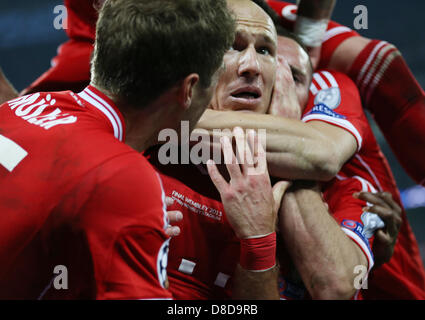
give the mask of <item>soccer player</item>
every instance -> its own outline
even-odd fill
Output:
[[[167,285],[166,265],[169,239],[166,233],[168,223],[164,205],[165,196],[158,175],[140,153],[156,141],[158,132],[164,128],[176,128],[180,120],[189,120],[193,127],[210,100],[224,53],[234,39],[234,22],[224,0],[214,1],[203,0],[194,2],[170,0],[147,1],[109,0],[103,7],[99,17],[92,66],[92,83],[78,94],[69,91],[36,93],[9,101],[0,107],[0,210],[2,214],[0,220],[0,299],[40,299],[44,298],[71,299],[124,299],[171,298]]]
[[[198,126],[208,129],[222,129],[237,126],[256,129],[265,128],[269,131],[267,142],[268,160],[270,173],[274,176],[288,179],[312,179],[327,181],[338,173],[337,177],[326,188],[325,198],[334,216],[339,217],[344,231],[350,236],[350,232],[346,227],[350,225],[353,232],[360,225],[365,234],[373,235],[367,229],[373,226],[378,229],[377,220],[366,218],[362,213],[362,204],[354,203],[352,207],[347,208],[352,193],[358,191],[388,190],[400,205],[399,194],[388,166],[380,151],[376,141],[364,115],[361,110],[360,98],[354,85],[349,79],[341,74],[325,71],[314,74],[308,106],[304,111],[303,118],[304,124],[279,117],[275,118],[265,115],[256,115],[228,112],[224,115],[210,111],[204,115],[211,116],[210,121],[205,116]],[[374,270],[369,282],[369,289],[364,293],[370,298],[422,299],[424,296],[425,276],[417,244],[407,220],[405,212],[402,213],[403,224],[400,231],[399,240],[395,246],[393,259],[378,269]],[[309,78],[308,73],[311,69],[306,52],[300,49],[294,40],[279,37],[279,51],[290,63],[290,67],[295,80],[294,89],[299,94],[299,102],[307,101],[308,91],[301,88],[309,88]],[[307,287],[313,287],[312,276],[318,270],[328,270],[323,266],[319,268],[308,259],[300,259],[306,262],[304,266],[297,265],[298,270],[306,269],[303,279]],[[300,244],[293,235],[294,242],[288,247],[294,250],[294,254],[307,251],[309,246]],[[347,212],[356,212],[361,215],[361,221],[346,216]],[[373,261],[369,251],[363,250],[369,258],[369,269]],[[316,241],[321,236],[318,224],[312,225],[318,232]],[[330,278],[318,283],[329,284],[334,275],[330,274]],[[306,229],[305,237],[312,237],[312,230]],[[363,240],[364,249],[373,244]],[[350,187],[352,179],[357,180],[355,188]],[[317,242],[309,242],[315,244],[313,252],[318,252]],[[360,245],[357,237],[353,235],[352,239]],[[283,234],[288,235],[292,229],[288,228]],[[336,288],[344,282],[335,281]],[[319,255],[316,259],[322,259],[327,255]],[[347,219],[351,221],[348,225],[343,222]],[[323,244],[324,249],[332,247]],[[330,262],[322,260],[324,265]],[[320,291],[320,285],[314,287]],[[277,88],[283,86],[276,83]]]
[[[364,106],[371,112],[389,144],[406,171],[417,183],[425,185],[425,167],[422,162],[425,142],[425,135],[422,124],[425,120],[425,93],[415,78],[398,49],[393,45],[385,41],[365,38],[349,28],[330,21],[321,45],[319,69],[328,68],[345,73],[355,82],[359,89]],[[299,32],[303,28],[297,18],[297,6],[283,1],[265,0],[282,18],[282,23],[287,27],[292,28],[296,22]],[[329,10],[329,0],[317,0],[315,1],[303,1],[302,6],[309,6],[315,8],[316,12]],[[319,29],[323,20],[311,20]],[[308,30],[315,29],[311,26],[303,31],[305,35]],[[320,31],[313,33],[319,37]],[[307,11],[312,15],[314,11]],[[305,10],[301,14],[306,15]]]
[[[421,160],[425,156],[418,156],[424,144],[425,135],[421,130],[425,115],[425,93],[416,80],[396,47],[384,41],[367,39],[349,28],[331,21],[323,27],[333,9],[336,0],[300,1],[301,19],[297,19],[297,6],[288,2],[272,0],[265,0],[282,18],[283,25],[296,30],[310,46],[309,50],[315,69],[318,64],[320,69],[328,67],[345,73],[358,85],[364,105],[370,110],[400,162],[411,177],[419,184],[425,184],[425,170]],[[97,7],[101,5],[102,1],[65,0],[69,15],[69,32],[70,40],[61,47],[57,56],[53,60],[53,67],[33,83],[24,93],[46,90],[61,90],[65,88],[83,88],[89,77],[89,58],[92,48],[92,40],[94,36],[94,21]],[[405,141],[415,141],[415,149]],[[73,61],[74,68],[69,68],[68,61]],[[319,42],[324,33],[323,45]],[[71,83],[65,83],[67,79],[73,79]]]
[[[273,260],[265,259],[265,264],[248,266],[245,258],[246,246],[228,216],[228,209],[223,210],[220,195],[205,175],[205,169],[201,166],[163,163],[160,156],[164,152],[160,149],[150,153],[151,162],[158,168],[163,181],[166,194],[174,198],[175,208],[184,211],[185,218],[179,225],[182,230],[181,236],[170,241],[170,249],[172,253],[169,257],[169,273],[170,289],[177,299],[213,299],[230,297],[243,298],[275,298],[273,285],[270,285],[270,279],[274,279]],[[243,7],[237,6],[234,10],[239,22],[235,42],[232,48],[225,56],[226,71],[221,76],[213,102],[219,109],[230,108],[265,112],[271,100],[271,91],[276,52],[275,44],[264,36],[270,28],[270,21],[264,24],[259,24],[260,18],[247,18]],[[347,265],[353,263],[348,270],[349,276],[354,277],[353,270],[354,266],[361,263],[362,256],[366,264],[366,255],[361,252],[362,241],[358,248],[343,232],[338,225],[330,225],[341,237],[341,241],[336,242],[348,256]],[[257,279],[255,288],[247,284],[247,279],[252,281]],[[245,279],[237,276],[240,271],[244,271]],[[254,186],[251,188],[262,192],[261,188]],[[238,1],[238,5],[243,4],[249,6],[246,2]],[[237,128],[234,135],[240,135]],[[328,219],[332,219],[329,215],[326,210]],[[268,253],[270,249],[262,250]],[[255,223],[259,222],[251,218]]]
[[[183,211],[185,218],[178,225],[182,231],[180,236],[170,241],[169,272],[170,289],[175,299],[208,299],[233,297],[240,298],[278,299],[277,281],[275,228],[277,211],[269,212],[271,200],[268,192],[271,188],[263,184],[271,178],[263,173],[259,176],[265,179],[262,184],[248,182],[253,176],[237,169],[239,165],[226,164],[231,179],[229,186],[224,182],[214,165],[210,165],[209,169],[220,193],[206,174],[206,169],[202,166],[178,164],[163,164],[161,160],[162,147],[149,153],[150,160],[159,171],[166,194],[174,199],[174,204],[171,208]],[[235,0],[230,2],[237,19],[237,33],[234,45],[249,46],[249,55],[263,57],[259,63],[269,70],[264,83],[260,84],[258,89],[262,98],[259,108],[266,112],[271,97],[275,74],[276,60],[276,33],[273,23],[265,13],[249,0]],[[235,219],[233,212],[236,206],[227,206],[228,200],[235,196],[241,203],[249,204],[242,219]],[[230,62],[235,56],[237,50],[231,50],[226,53],[224,60],[226,67],[223,78],[235,70],[229,72]],[[250,85],[241,76],[239,84],[229,90],[240,90]],[[226,159],[232,158],[231,146],[225,142],[224,154]],[[228,288],[232,282],[232,295],[226,293],[223,288]],[[243,186],[247,186],[248,190],[244,191]],[[229,191],[233,187],[233,195]],[[248,196],[252,192],[254,196]]]

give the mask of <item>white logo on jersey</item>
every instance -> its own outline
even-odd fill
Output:
[[[158,279],[162,287],[167,289],[168,288],[168,284],[167,271],[168,260],[169,242],[171,238],[164,242],[159,251],[157,259],[157,265]]]
[[[16,116],[18,116],[30,123],[41,127],[47,130],[57,125],[74,123],[77,121],[77,117],[67,114],[63,114],[61,110],[57,108],[53,111],[49,113],[44,113],[45,109],[56,104],[56,100],[52,98],[49,93],[45,98],[40,99],[40,93],[36,93],[31,95],[21,97],[8,102],[11,109],[15,111]]]
[[[315,98],[314,104],[316,105],[323,104],[325,105],[332,110],[337,108],[340,105],[341,101],[341,96],[340,89],[336,87],[335,87],[324,89],[320,91],[319,92]]]
[[[297,14],[295,13],[298,8],[297,5],[289,5],[285,7],[284,7],[281,12],[283,17],[288,20],[291,21],[295,22],[297,18]]]

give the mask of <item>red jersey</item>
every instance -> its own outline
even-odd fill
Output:
[[[239,240],[234,233],[226,218],[219,194],[212,182],[205,168],[201,166],[189,165],[160,165],[157,152],[151,152],[150,162],[156,167],[161,177],[166,195],[174,199],[174,203],[168,210],[180,210],[183,214],[183,220],[177,224],[181,229],[181,234],[171,239],[167,273],[169,281],[169,288],[175,299],[231,299],[231,287],[232,277],[239,259]]]
[[[161,183],[157,174],[144,157],[124,143],[124,122],[122,116],[111,100],[93,87],[89,86],[78,95],[69,91],[54,93],[38,93],[18,98],[0,106],[0,252],[0,299],[118,299],[171,298],[170,293],[165,289],[168,240],[165,230],[167,223]],[[67,269],[68,288],[56,287],[56,266],[63,266]]]
[[[323,71],[314,74],[310,90],[310,97],[302,118],[302,122],[323,121],[342,128],[351,133],[357,141],[358,148],[357,153],[343,168],[338,177],[341,179],[336,178],[324,185],[324,199],[329,207],[329,211],[346,235],[357,244],[364,254],[368,262],[368,273],[374,265],[373,253],[372,253],[374,234],[377,229],[384,227],[384,223],[376,214],[363,212],[366,202],[353,198],[353,192],[366,191],[372,192],[376,191],[375,186],[367,181],[374,181],[369,171],[359,164],[369,152],[380,151],[361,107],[361,102],[358,90],[353,82],[342,73]],[[307,295],[303,286],[292,282],[283,275],[279,282],[281,296],[286,299],[304,299]],[[360,298],[358,290],[354,298]]]
[[[95,36],[96,27],[96,23],[98,18],[98,9],[100,6],[102,1],[96,0],[63,0],[67,10],[67,27],[66,32],[70,39],[80,40],[85,41],[94,42]]]
[[[356,139],[358,146],[358,152],[352,159],[345,164],[336,179],[342,181],[353,178],[359,180],[362,184],[360,191],[369,191],[373,188],[379,191],[387,191],[391,193],[396,201],[402,206],[398,189],[388,163],[381,151],[361,107],[358,90],[353,82],[346,76],[340,73],[331,71],[321,71],[314,74],[310,92],[310,100],[303,116],[303,122],[316,121],[323,121],[338,126],[351,133]],[[410,226],[404,210],[402,216],[403,221],[391,261],[377,269],[373,269],[369,278],[369,288],[363,292],[366,299],[425,299],[425,274],[416,240]]]
[[[76,92],[83,88],[88,84],[90,77],[90,64],[89,64],[95,37],[95,27],[98,15],[97,8],[101,2],[96,0],[64,0],[68,15],[67,22],[67,33],[70,39],[59,47],[57,56],[52,59],[52,67],[29,86],[24,92],[28,93],[42,91],[48,91],[71,90]],[[336,48],[345,40],[350,37],[359,36],[359,34],[351,29],[335,22],[331,21],[324,39],[321,51],[320,67],[326,67],[328,64]],[[283,26],[291,30],[296,20],[297,6],[291,3],[273,0],[267,0],[268,4],[281,16]]]
[[[99,6],[101,1],[97,0],[64,0],[67,11],[67,26],[66,30],[69,40],[59,46],[57,56],[52,59],[51,64],[51,68],[34,81],[29,87],[24,90],[24,94],[43,91],[55,91],[70,90],[76,92],[83,90],[89,84],[90,78],[90,61],[94,46],[96,23],[98,16],[97,6]]]
[[[345,26],[339,24],[333,21],[330,21],[324,38],[322,44],[319,68],[325,68],[329,63],[332,56],[336,49],[342,42],[351,37],[360,36],[357,32]],[[270,0],[266,0],[267,2],[281,18],[282,25],[289,30],[293,30],[297,17],[297,11],[298,7],[294,4],[282,1]]]
[[[364,254],[368,262],[368,266],[366,270],[358,269],[360,278],[366,277],[368,273],[374,265],[374,260],[372,251],[374,234],[377,229],[384,227],[383,221],[375,214],[362,211],[367,204],[366,202],[353,197],[353,193],[362,191],[375,192],[375,188],[365,180],[359,177],[347,178],[343,180],[335,179],[324,185],[323,192],[324,199],[332,216],[341,227],[342,231],[353,241],[357,244]],[[281,270],[281,274],[279,278],[279,288],[281,299],[292,300],[311,299],[301,280],[293,278],[293,271],[284,267]],[[281,255],[280,260],[283,266],[289,257],[284,246],[279,251]],[[359,289],[363,287],[359,284],[356,292],[352,299],[358,300],[363,298],[363,294],[364,290]],[[292,275],[288,278],[288,274]]]

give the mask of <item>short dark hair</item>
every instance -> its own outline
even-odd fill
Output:
[[[212,76],[222,63],[224,54],[234,41],[235,22],[224,0],[107,0],[100,11],[97,24],[95,48],[92,60],[92,82],[133,106],[142,106],[149,103],[191,73],[197,73],[200,77],[200,83],[204,88],[210,86]]]

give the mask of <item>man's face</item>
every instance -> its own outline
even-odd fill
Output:
[[[290,67],[293,77],[295,83],[296,93],[300,105],[303,111],[307,104],[309,96],[309,89],[311,81],[312,75],[312,69],[308,54],[304,50],[295,40],[286,37],[278,36],[278,45],[277,52],[278,56],[286,60]]]
[[[277,35],[272,21],[263,10],[250,1],[229,1],[229,6],[233,11],[236,17],[237,23],[237,30],[235,40],[231,49],[225,54],[224,59],[225,69],[222,73],[219,79],[210,108],[217,110],[240,110],[251,111],[261,113],[266,113],[270,104],[275,78],[277,59],[276,60],[277,44]]]

